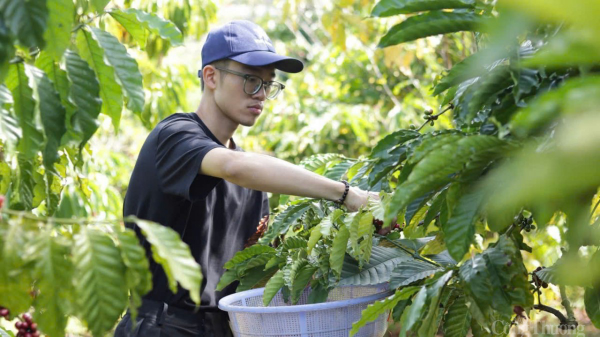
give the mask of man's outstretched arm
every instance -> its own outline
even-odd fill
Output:
[[[217,148],[208,152],[202,161],[200,173],[207,175],[221,178],[240,186],[266,192],[332,200],[337,200],[344,194],[345,184],[324,177],[300,167],[270,156],[259,154],[234,151],[222,148]],[[351,188],[346,198],[345,205],[350,211],[355,211],[367,202],[367,196],[376,197],[376,193],[371,193],[355,188]]]

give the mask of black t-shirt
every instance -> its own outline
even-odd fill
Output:
[[[209,151],[218,147],[225,148],[195,113],[176,113],[161,121],[148,136],[139,154],[130,182],[124,203],[124,216],[132,215],[170,227],[179,233],[185,243],[189,245],[192,254],[201,267],[204,276],[201,291],[201,310],[215,311],[220,298],[235,292],[236,282],[219,292],[214,290],[224,271],[223,266],[237,251],[242,250],[245,242],[255,231],[261,218],[269,213],[267,193],[244,188],[219,178],[199,174],[202,160]],[[152,260],[149,246],[134,224],[127,224],[136,230],[147,252],[153,277],[153,288],[144,298],[165,302],[173,306],[194,308],[188,293],[180,287],[175,295],[169,290],[167,278],[162,268]],[[235,151],[242,151],[232,142]]]

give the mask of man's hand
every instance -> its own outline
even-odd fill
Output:
[[[344,204],[349,212],[355,212],[359,210],[361,206],[366,205],[369,199],[375,199],[379,200],[379,197],[377,193],[365,191],[355,187],[351,187],[345,200]]]

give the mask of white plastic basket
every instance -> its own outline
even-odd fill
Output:
[[[393,294],[388,283],[378,285],[364,286],[341,286],[330,291],[326,302],[315,304],[306,304],[310,292],[309,288],[305,289],[297,305],[289,305],[284,302],[281,291],[274,297],[268,307],[264,307],[262,296],[265,288],[249,290],[227,296],[219,300],[219,308],[229,313],[231,330],[236,337],[279,336],[314,337],[348,337],[353,323],[360,319],[362,311],[370,304]],[[383,337],[387,329],[388,311],[361,328],[355,337]]]

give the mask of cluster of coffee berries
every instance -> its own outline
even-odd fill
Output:
[[[537,288],[541,287],[546,288],[548,288],[548,283],[541,280],[536,273],[536,272],[540,271],[545,268],[543,267],[537,267],[532,273],[532,279],[531,283],[533,283]]]
[[[2,317],[6,319],[8,319],[10,313],[8,309],[0,306],[0,317]]]
[[[266,215],[260,220],[256,231],[246,242],[244,246],[244,248],[246,248],[253,245],[257,243],[259,239],[263,236],[267,229],[269,220],[269,215]]]
[[[22,315],[22,321],[15,322],[15,326],[18,330],[17,337],[40,337],[40,333],[37,329],[37,324],[33,322],[31,315],[27,313]]]
[[[381,235],[385,235],[389,234],[392,230],[399,230],[400,226],[395,222],[397,221],[392,221],[392,223],[390,227],[386,228],[382,228],[383,224],[383,220],[375,219],[374,217],[373,222],[373,223],[375,227],[375,232]]]

